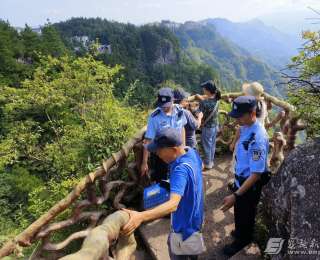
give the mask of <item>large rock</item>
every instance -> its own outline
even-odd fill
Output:
[[[270,237],[281,238],[285,240],[280,254],[274,255],[272,259],[320,259],[320,168],[320,139],[316,139],[298,147],[289,154],[281,166],[277,174],[264,189],[263,203],[269,222]],[[296,252],[290,252],[291,249]],[[315,252],[309,252],[310,249]]]

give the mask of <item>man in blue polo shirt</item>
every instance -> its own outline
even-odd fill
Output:
[[[201,230],[203,219],[203,203],[202,170],[202,162],[198,153],[194,149],[183,146],[181,134],[178,129],[170,128],[165,128],[160,131],[154,139],[147,147],[149,151],[154,152],[164,161],[169,164],[170,176],[170,200],[150,210],[140,212],[124,210],[130,214],[130,219],[123,229],[123,233],[129,235],[143,222],[145,222],[160,218],[172,213],[172,220],[171,233],[169,239],[169,250],[171,259],[198,259],[194,251],[185,252],[185,255],[176,255],[172,247],[176,233],[180,235],[182,243],[189,243],[189,241],[196,241],[194,247],[195,248],[202,244],[203,246],[198,253],[204,249],[203,240]]]

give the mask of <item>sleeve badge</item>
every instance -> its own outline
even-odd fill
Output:
[[[261,159],[262,155],[262,151],[260,150],[253,150],[253,152],[252,157],[253,161],[259,161]]]

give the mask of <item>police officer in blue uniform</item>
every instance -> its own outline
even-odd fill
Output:
[[[269,141],[267,133],[265,129],[256,119],[256,112],[257,100],[252,96],[240,96],[234,100],[229,116],[235,118],[240,127],[240,137],[236,149],[235,182],[233,194],[225,197],[221,209],[225,211],[234,206],[235,231],[232,233],[235,239],[233,243],[224,247],[224,253],[229,256],[232,256],[252,241],[254,229],[257,204],[260,198],[263,181],[268,173],[268,165],[267,165],[269,146]]]
[[[157,108],[151,114],[148,119],[147,128],[145,135],[144,144],[150,143],[155,137],[159,131],[165,128],[174,128],[180,130],[182,138],[182,140],[185,140],[185,131],[184,126],[188,123],[182,109],[180,106],[173,103],[174,97],[173,90],[170,88],[161,88],[158,93]],[[164,162],[157,156],[155,154],[151,154],[150,158],[152,170],[151,173],[151,180],[158,182],[162,180],[167,179],[168,165]],[[144,148],[143,155],[143,159],[141,167],[141,174],[142,176],[148,173],[149,168],[148,165],[148,161],[149,153],[146,148]]]

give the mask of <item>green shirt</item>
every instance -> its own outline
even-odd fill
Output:
[[[204,116],[203,118],[203,122],[205,122],[208,117],[209,117],[211,113],[215,108],[215,107],[219,105],[216,99],[214,98],[208,98],[210,99],[200,101],[200,105],[199,108],[202,113],[203,111]],[[208,120],[204,126],[204,127],[211,128],[218,126],[218,109],[216,109],[216,111],[212,117]]]

